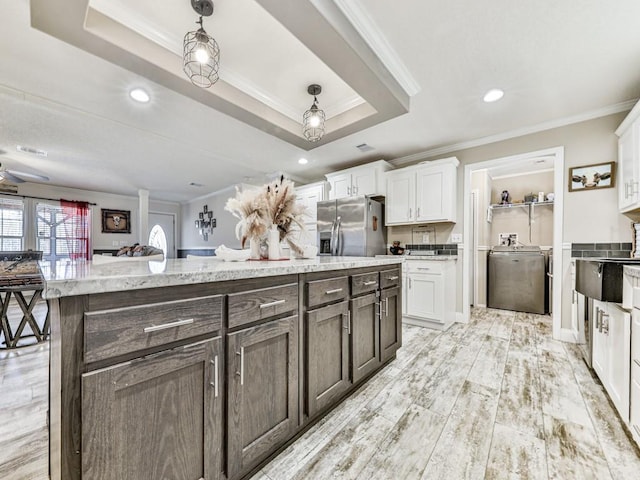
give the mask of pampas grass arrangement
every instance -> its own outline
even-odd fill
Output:
[[[241,242],[243,249],[248,238],[259,241],[265,237],[268,230],[272,225],[276,225],[280,236],[280,241],[286,241],[294,252],[301,255],[303,250],[292,238],[292,233],[297,226],[299,230],[304,230],[303,216],[305,212],[305,206],[296,204],[296,196],[293,182],[282,177],[258,189],[240,190],[236,187],[236,196],[227,201],[224,208],[239,219],[236,229],[236,236]]]

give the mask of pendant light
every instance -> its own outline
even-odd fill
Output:
[[[311,142],[317,142],[322,138],[325,132],[325,112],[317,107],[318,102],[316,96],[321,93],[321,85],[313,84],[309,86],[307,90],[309,94],[314,96],[314,100],[312,106],[303,114],[303,134],[306,139]]]
[[[189,32],[185,35],[183,43],[183,69],[186,74],[194,85],[204,88],[212,86],[219,78],[218,72],[219,68],[220,50],[218,45],[214,38],[208,34],[203,27],[203,16],[211,16],[214,9],[213,4],[211,0],[191,0],[191,4],[194,11],[201,17],[195,22],[201,26],[198,30]]]

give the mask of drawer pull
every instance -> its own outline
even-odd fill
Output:
[[[432,269],[428,267],[427,267],[417,267],[417,270],[425,270],[427,271]]]
[[[328,290],[325,292],[328,296],[329,295],[341,292],[343,291],[343,288],[338,288],[334,289]]]
[[[214,396],[216,399],[219,395],[219,383],[218,362],[218,356],[216,355],[213,360],[210,361],[213,366],[214,372],[214,381],[209,384],[214,388]]]
[[[388,318],[389,313],[389,297],[385,298],[385,314]]]
[[[266,308],[278,305],[284,304],[286,301],[285,299],[282,299],[278,300],[262,304],[260,304],[260,309]]]
[[[377,284],[377,281],[367,281],[362,284],[365,286],[369,286]]]
[[[386,280],[393,281],[398,280],[399,277],[397,276],[391,276],[386,278],[388,279]]]
[[[633,427],[637,434],[638,435],[640,436],[640,429],[637,425],[633,424]]]
[[[640,360],[636,359],[634,359],[634,363],[638,366],[640,367]]]
[[[144,333],[149,333],[166,329],[177,327],[194,323],[194,318],[189,318],[191,319],[186,319],[168,323],[160,325],[156,325],[148,327],[143,328]]]

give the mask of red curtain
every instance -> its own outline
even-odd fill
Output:
[[[83,259],[90,260],[89,241],[89,206],[88,202],[71,201],[61,199],[60,201],[65,219],[62,225],[65,233],[69,255],[72,260],[77,259]]]

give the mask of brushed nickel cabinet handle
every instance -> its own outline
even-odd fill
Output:
[[[342,288],[338,288],[336,289],[327,290],[325,293],[328,295],[341,292],[344,290]]]
[[[349,310],[347,314],[348,330],[348,334],[351,335],[351,311]]]
[[[236,356],[240,356],[240,372],[236,372],[236,375],[240,376],[240,385],[244,385],[244,347],[240,347],[240,352],[236,352]]]
[[[180,320],[160,325],[156,325],[144,328],[143,331],[145,333],[149,333],[162,330],[176,327],[195,323],[194,322],[194,318]]]
[[[214,381],[209,383],[214,389],[214,396],[216,399],[219,395],[219,382],[218,361],[218,356],[216,355],[213,360],[210,361],[213,366],[214,372]]]
[[[416,218],[419,218],[420,216],[420,209],[418,206],[417,211]]]
[[[388,297],[384,299],[385,301],[385,314],[388,318],[389,312],[389,297]]]
[[[393,281],[398,280],[399,277],[397,276],[391,276],[386,278],[388,279],[386,280]]]
[[[432,269],[429,267],[417,267],[417,270],[423,270],[428,271]]]
[[[369,286],[377,284],[377,281],[367,281],[362,284],[365,286]]]
[[[636,359],[634,359],[634,363],[638,366],[640,367],[640,360]]]
[[[270,307],[283,304],[286,302],[286,299],[282,299],[278,300],[262,304],[260,304],[259,308],[261,309]]]
[[[413,218],[412,217],[412,210],[413,209],[409,208],[409,219]]]
[[[351,193],[351,187],[347,187],[347,193],[350,197]]]

